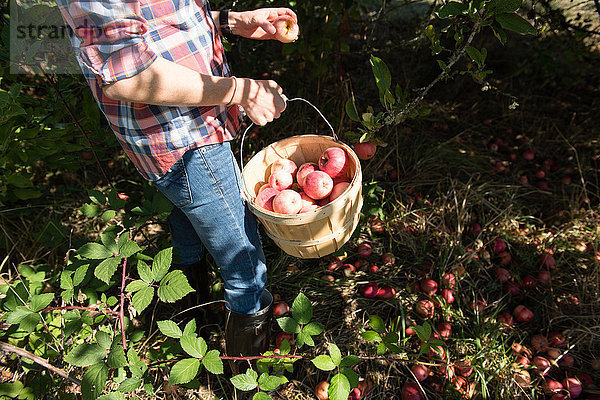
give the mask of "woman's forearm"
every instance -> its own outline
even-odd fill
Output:
[[[103,92],[107,97],[117,100],[156,105],[177,106],[206,106],[219,105],[231,103],[236,87],[236,83],[232,77],[219,77],[200,74],[190,69],[160,57],[158,57],[148,68],[132,77],[124,79],[108,85],[103,88]]]

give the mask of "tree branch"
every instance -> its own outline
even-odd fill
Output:
[[[64,370],[54,366],[45,359],[33,354],[26,350],[10,344],[0,341],[0,351],[11,353],[14,353],[18,355],[26,358],[40,365],[63,378],[67,379],[73,383],[79,386],[81,385],[81,381],[77,379],[72,377]]]

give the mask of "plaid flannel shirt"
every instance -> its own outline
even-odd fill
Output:
[[[158,56],[187,67],[202,74],[218,76],[231,76],[221,41],[210,13],[210,7],[207,0],[197,0],[201,5],[196,4],[194,0],[57,0],[64,20],[76,34],[72,39],[78,61],[95,98],[121,145],[140,173],[148,180],[156,180],[166,172],[187,150],[210,144],[231,140],[240,129],[242,110],[239,106],[215,106],[183,107],[161,106],[114,100],[104,96],[101,86],[133,76],[147,68]]]

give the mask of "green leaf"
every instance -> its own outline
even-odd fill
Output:
[[[328,391],[329,397],[330,400],[347,400],[350,393],[351,387],[350,381],[348,379],[344,374],[339,373],[332,377]]]
[[[296,344],[298,348],[300,348],[305,344],[309,345],[310,346],[314,346],[314,341],[311,336],[306,333],[302,332],[301,332],[297,334],[296,339]]]
[[[338,346],[334,343],[329,343],[329,354],[330,352],[332,362],[337,366],[339,366],[341,362],[342,358],[341,352]]]
[[[182,271],[178,270],[174,270],[165,275],[161,281],[158,290],[158,295],[161,300],[165,302],[172,303],[184,297],[189,293],[195,291],[191,287]],[[156,279],[158,279],[158,277],[155,270],[153,269]]]
[[[499,40],[502,45],[504,45],[505,44],[507,40],[507,36],[505,32],[499,27],[497,27],[491,26],[491,28],[495,37]]]
[[[244,391],[250,391],[255,389],[258,385],[257,379],[247,374],[239,374],[230,378],[231,383],[239,390]]]
[[[312,322],[302,327],[302,332],[312,336],[321,334],[322,333],[324,329],[323,325],[317,322]]]
[[[347,114],[349,118],[353,121],[358,122],[360,121],[357,109],[355,104],[352,98],[350,98],[346,101],[345,108],[346,114]]]
[[[121,368],[127,365],[127,360],[122,346],[122,342],[120,337],[116,337],[114,342],[108,355],[107,362],[108,366],[112,368]]]
[[[128,284],[127,285],[125,289],[126,292],[136,292],[149,286],[150,285],[146,282],[142,280],[135,280],[133,281],[132,281]]]
[[[202,337],[198,337],[194,334],[190,335],[186,335],[181,337],[180,344],[183,350],[189,355],[193,357],[200,358],[204,357],[206,353],[207,349],[207,345],[205,341]]]
[[[475,48],[471,46],[466,46],[465,49],[471,60],[475,61],[478,65],[482,65],[484,60],[483,60],[481,52]]]
[[[102,209],[98,205],[92,204],[83,204],[79,209],[85,217],[89,218],[93,218],[101,214],[102,213]]]
[[[103,363],[98,363],[89,367],[84,374],[81,383],[81,392],[84,400],[95,400],[99,397],[103,390],[107,380],[109,371],[108,367]]]
[[[164,249],[157,253],[153,260],[152,269],[153,274],[156,281],[160,281],[167,273],[171,266],[172,260],[172,255],[173,249],[171,246],[170,248]]]
[[[118,268],[121,258],[115,257],[111,257],[106,259],[105,259],[96,267],[94,271],[94,275],[99,279],[107,284],[108,284]]]
[[[157,322],[158,328],[165,336],[177,339],[181,338],[183,335],[181,330],[178,325],[174,322],[170,320],[163,320]]]
[[[383,319],[376,315],[369,315],[369,326],[376,331],[380,333],[384,333],[386,328]]]
[[[40,191],[31,189],[15,188],[12,192],[15,196],[21,200],[28,200],[38,198],[42,196],[42,194]]]
[[[488,9],[495,11],[497,13],[509,13],[517,11],[522,5],[522,0],[491,0],[488,5]]]
[[[440,7],[440,9],[436,13],[439,18],[443,19],[451,18],[468,13],[468,6],[462,3],[454,1],[450,1]]]
[[[100,331],[98,331],[95,336],[96,341],[100,347],[101,347],[106,350],[110,349],[112,344],[112,340],[111,335],[106,332]]]
[[[384,61],[377,57],[371,55],[370,62],[372,69],[376,82],[380,94],[383,95],[390,89],[391,85],[391,74],[387,66]]]
[[[152,301],[154,297],[154,287],[146,286],[146,287],[136,292],[132,297],[131,303],[135,310],[140,313],[148,307]]]
[[[122,247],[120,247],[119,252],[120,256],[126,258],[130,257],[141,250],[141,249],[136,242],[132,241],[128,241],[124,243]]]
[[[80,247],[77,251],[77,253],[86,258],[91,259],[105,259],[113,255],[111,251],[107,248],[101,244],[93,242],[89,242]]]
[[[137,389],[141,386],[142,381],[143,380],[137,377],[133,377],[131,378],[126,378],[119,386],[118,390],[124,393],[128,393],[133,391]]]
[[[292,314],[295,320],[300,324],[307,324],[312,319],[313,313],[313,308],[309,300],[303,293],[299,293],[297,297],[294,300],[292,306]]]
[[[102,362],[106,356],[107,351],[103,348],[97,344],[89,344],[86,343],[78,345],[74,348],[65,356],[64,360],[68,363],[72,365],[81,367],[85,367]]]
[[[258,392],[253,395],[252,400],[272,400],[272,399],[267,393],[263,392]]]
[[[365,340],[370,341],[374,341],[381,342],[382,340],[382,338],[379,333],[378,333],[374,331],[366,331],[361,334],[361,335]]]
[[[139,260],[137,264],[137,269],[139,277],[144,281],[150,284],[154,281],[154,276],[148,264],[141,260]]]
[[[118,249],[116,241],[117,234],[115,230],[116,229],[106,229],[100,236],[102,244],[113,254],[117,253]]]
[[[73,275],[73,285],[76,286],[80,285],[83,281],[87,275],[88,269],[89,271],[90,264],[83,264],[76,269],[74,274]]]
[[[191,319],[186,325],[183,332],[183,336],[192,335],[194,335],[196,331],[197,328],[195,319]]]
[[[120,392],[110,392],[112,393],[105,394],[99,397],[98,400],[126,400],[124,395]]]
[[[30,308],[35,312],[38,312],[43,309],[47,307],[52,301],[54,297],[54,293],[41,293],[43,294],[35,295],[33,296],[30,304]]]
[[[224,370],[223,367],[223,363],[220,357],[219,350],[212,350],[208,351],[202,359],[202,365],[210,372],[214,374],[222,374]]]
[[[325,371],[330,371],[336,368],[336,364],[333,361],[330,356],[326,355],[320,355],[311,360],[311,362],[319,369]]]
[[[187,383],[194,379],[196,376],[200,367],[200,361],[196,358],[190,358],[179,361],[171,368],[169,379],[169,384],[173,385],[178,384],[182,384]]]
[[[421,341],[427,341],[431,338],[432,330],[431,325],[427,322],[426,322],[421,326],[414,326],[413,328],[417,334],[417,335]]]
[[[359,378],[358,374],[353,370],[349,368],[341,368],[341,373],[345,375],[348,379],[350,383],[350,386],[353,388],[358,386]]]
[[[281,384],[286,382],[282,382],[281,376],[272,376],[268,374],[263,373],[258,380],[259,388],[264,391],[268,392],[277,389]],[[286,381],[287,381],[287,378],[283,377]]]
[[[116,209],[120,209],[123,208],[126,203],[126,201],[121,199],[118,197],[118,193],[115,189],[111,189],[109,192],[108,197],[108,201],[110,206]]]
[[[91,201],[95,203],[100,205],[104,205],[106,201],[106,196],[105,198],[104,194],[97,190],[90,189],[89,191],[88,189],[88,195]]]
[[[515,13],[502,13],[495,16],[497,22],[505,29],[513,31],[523,35],[527,34],[531,34],[533,35],[537,34],[535,27],[531,25],[531,23],[523,18],[519,15]]]
[[[288,355],[291,350],[291,346],[288,340],[287,339],[283,339],[280,346],[280,354],[283,355]]]
[[[300,327],[294,318],[288,317],[282,317],[277,319],[277,322],[283,331],[287,333],[299,333],[300,331]]]
[[[360,358],[358,356],[354,355],[349,355],[345,357],[344,357],[341,362],[340,365],[342,367],[351,367],[359,363],[360,362]]]
[[[41,318],[39,314],[33,312],[25,306],[17,306],[14,311],[10,312],[6,314],[6,322],[11,325],[18,324],[22,330],[29,332],[33,331],[39,322],[41,322]]]

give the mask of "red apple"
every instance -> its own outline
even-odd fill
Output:
[[[401,396],[402,400],[422,400],[423,398],[420,391],[419,387],[416,382],[406,382],[403,386],[401,390]]]
[[[510,272],[507,269],[499,267],[501,268],[496,268],[495,272],[497,279],[500,283],[505,283],[509,281],[512,277]]]
[[[287,172],[291,174],[293,176],[295,176],[298,168],[297,167],[296,163],[289,159],[281,158],[282,159],[278,159],[271,164],[271,174],[278,170],[282,170]]]
[[[442,274],[442,276],[441,281],[444,286],[450,289],[454,289],[456,285],[456,278],[454,274],[449,272]]]
[[[305,207],[307,207],[311,205],[317,205],[317,204],[316,200],[315,200],[309,196],[304,192],[300,192],[299,194],[300,194],[302,202],[302,206]]]
[[[514,308],[513,314],[515,318],[518,322],[530,322],[533,318],[533,312],[531,312],[528,308],[523,305],[519,305]]]
[[[440,322],[436,325],[436,329],[440,337],[444,340],[446,340],[450,338],[452,333],[452,325],[448,322]]]
[[[520,287],[517,283],[513,282],[508,282],[504,284],[504,289],[508,292],[513,296],[516,296],[520,294],[521,290],[520,291]]]
[[[548,252],[546,252],[542,254],[541,258],[542,266],[547,269],[551,269],[555,268],[555,260],[553,256],[553,255]]]
[[[333,182],[331,177],[326,173],[322,171],[314,171],[307,175],[305,179],[303,188],[305,193],[311,198],[316,200],[320,200],[328,197],[331,192],[333,188]]]
[[[390,252],[385,252],[387,253],[383,253],[381,257],[381,262],[385,265],[393,265],[395,262],[395,256]]]
[[[348,277],[354,275],[356,272],[356,267],[352,264],[348,263],[344,263],[341,268],[344,275]]]
[[[420,286],[421,290],[430,296],[437,292],[438,285],[436,281],[432,279],[426,278],[421,281]]]
[[[358,254],[362,257],[369,257],[372,253],[372,248],[370,244],[365,242],[362,242],[358,247]]]
[[[284,339],[288,341],[291,344],[293,340],[293,334],[284,332],[283,331],[278,333],[275,339],[276,344],[276,348],[280,348],[282,343]]]
[[[332,178],[344,177],[349,169],[350,160],[345,150],[338,147],[330,147],[324,151],[318,161],[319,169],[325,172]]]
[[[497,255],[501,258],[500,262],[502,265],[506,266],[510,264],[512,259],[510,254],[508,251],[504,251],[502,252],[501,252]]]
[[[299,32],[299,28],[297,23],[294,19],[287,17],[281,18],[275,21],[273,24],[276,30],[275,34],[275,38],[279,41],[283,43],[290,43],[298,39]]]
[[[442,299],[443,297],[447,304],[451,304],[454,303],[455,300],[453,292],[451,289],[442,289],[441,293]]]
[[[372,232],[376,234],[381,234],[385,232],[385,225],[383,221],[378,217],[374,217],[369,220],[369,226]]]
[[[415,365],[411,366],[411,370],[417,380],[422,382],[423,381],[428,378],[429,374],[429,370],[426,365],[420,364],[413,364]]]
[[[258,194],[254,201],[256,205],[268,211],[273,211],[273,202],[274,198],[280,191],[271,187],[268,187]]]
[[[354,145],[354,149],[359,159],[364,160],[368,160],[372,158],[375,154],[376,150],[376,146],[373,143],[369,142],[364,142],[362,143],[355,143]]]
[[[551,346],[556,347],[563,348],[566,344],[566,338],[563,333],[554,331],[548,334],[548,341]]]
[[[554,380],[547,377],[545,377],[543,382],[542,383],[542,387],[544,391],[544,393],[549,395],[555,393],[559,392],[563,389],[563,385],[559,382]]]
[[[533,160],[535,158],[535,154],[533,150],[529,149],[530,150],[526,150],[523,154],[523,158],[529,161]]]
[[[475,236],[481,233],[482,232],[482,228],[480,224],[478,223],[472,223],[471,226],[471,230]]]
[[[377,297],[380,298],[387,299],[392,298],[394,297],[396,293],[394,288],[390,286],[385,285],[380,287],[377,293]]]
[[[319,400],[327,400],[329,399],[328,390],[330,385],[329,382],[325,381],[321,381],[316,385],[315,390],[315,394]]]
[[[269,186],[275,189],[280,191],[288,189],[292,186],[293,182],[293,178],[292,174],[284,170],[279,169],[272,173],[269,178]]]
[[[289,305],[285,302],[278,302],[273,305],[273,316],[277,318],[285,316],[290,310],[290,309]]]
[[[468,377],[472,374],[474,370],[471,366],[471,360],[463,360],[456,363],[455,368],[458,374],[462,375],[464,377]]]
[[[377,273],[379,271],[379,267],[375,264],[371,264],[368,268],[368,272],[373,273]]]
[[[318,165],[314,163],[310,162],[300,165],[300,166],[297,171],[296,176],[296,180],[301,189],[302,188],[303,188],[305,181],[307,175],[314,171],[318,170]]]
[[[283,190],[274,197],[272,206],[274,212],[282,214],[297,214],[303,207],[302,199],[300,194],[290,189]]]
[[[417,302],[415,306],[415,312],[423,318],[429,318],[433,316],[435,309],[434,303],[429,300],[425,299]]]
[[[377,284],[377,283],[372,282],[366,284],[360,285],[358,289],[360,294],[367,298],[373,298],[377,297],[378,292],[379,288]]]
[[[359,388],[353,388],[350,392],[349,397],[348,395],[348,400],[358,400],[361,398],[362,394]]]
[[[498,254],[506,250],[507,247],[505,242],[503,239],[499,238],[498,238],[494,241],[493,246],[494,252]]]
[[[562,382],[563,387],[569,392],[570,398],[577,398],[581,395],[582,391],[582,385],[580,381],[576,378],[572,377],[568,378],[565,378]]]
[[[513,318],[511,314],[507,312],[503,312],[502,314],[498,315],[496,319],[497,319],[498,322],[508,326],[513,326],[514,322]]]
[[[527,289],[530,289],[535,287],[536,285],[536,281],[534,277],[530,275],[525,275],[521,280],[521,286]]]
[[[541,285],[546,286],[550,286],[552,282],[551,272],[544,270],[539,270],[537,274],[537,279],[540,283]]]
[[[567,368],[571,368],[574,366],[575,362],[574,357],[569,354],[564,354],[559,361],[559,365],[562,367]]]
[[[330,196],[330,201],[332,201],[336,199],[340,196],[347,190],[350,185],[350,183],[346,182],[342,182],[335,184],[332,189]]]
[[[551,366],[551,363],[545,357],[539,356],[535,356],[532,361],[533,365],[538,369],[534,372],[536,372],[541,375],[544,376],[548,373]]]
[[[534,349],[538,352],[543,352],[547,350],[548,348],[548,341],[546,337],[540,334],[536,334],[531,337],[531,344]]]

